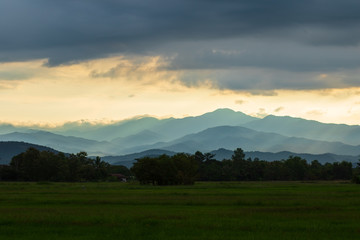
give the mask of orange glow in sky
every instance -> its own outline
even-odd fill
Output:
[[[183,71],[165,70],[161,68],[164,63],[159,56],[131,60],[120,57],[107,58],[54,67],[44,67],[45,60],[0,64],[0,99],[1,121],[20,124],[59,124],[69,121],[87,120],[92,121],[105,121],[119,120],[139,115],[147,114],[159,117],[179,117],[199,115],[220,108],[229,108],[254,116],[263,117],[270,114],[277,115],[286,115],[332,123],[359,124],[360,114],[360,88],[325,89],[313,90],[274,90],[269,94],[244,90],[235,91],[220,89],[205,82],[189,86],[180,81]],[[319,79],[329,78],[326,73],[318,75]]]

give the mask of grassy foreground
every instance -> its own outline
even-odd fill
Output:
[[[0,182],[0,239],[116,239],[207,239],[320,239],[360,239],[360,186],[348,183],[330,182],[308,183],[284,182],[197,183],[193,186],[177,186],[157,187],[126,183],[10,183]]]

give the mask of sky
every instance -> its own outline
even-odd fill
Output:
[[[285,115],[331,123],[360,124],[360,2],[353,0],[221,0],[100,0],[0,0],[0,122],[18,124],[51,124],[56,125],[71,121],[110,122],[140,115],[150,115],[160,117],[181,117],[198,115],[220,108],[230,108],[253,116],[262,117],[270,114],[281,116]]]

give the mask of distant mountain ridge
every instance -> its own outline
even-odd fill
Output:
[[[122,138],[138,134],[147,130],[164,136],[168,140],[172,140],[185,135],[201,131],[211,127],[227,125],[233,126],[247,123],[254,120],[259,119],[247,115],[241,112],[236,112],[229,109],[217,109],[217,110],[198,116],[192,117],[159,119],[152,117],[138,117],[106,125],[101,124],[95,125],[84,123],[82,124],[68,123],[63,126],[52,128],[46,128],[42,129],[38,127],[35,129],[65,136],[70,136],[84,138],[99,141],[110,141],[118,138]],[[26,132],[32,127],[17,127],[7,124],[0,124],[0,134],[14,132]]]
[[[360,146],[355,146],[344,144],[340,142],[330,142],[307,139],[303,138],[287,137],[279,134],[260,132],[243,127],[225,126],[218,126],[220,127],[209,128],[203,131],[196,133],[187,135],[173,141],[134,148],[130,149],[134,152],[155,148],[178,152],[194,152],[198,150],[207,152],[217,148],[234,149],[240,147],[247,151],[259,151],[270,152],[289,151],[297,153],[306,153],[317,154],[330,153],[342,155],[353,155],[355,156],[360,154]]]
[[[296,153],[323,154],[327,153],[356,156],[360,155],[360,125],[352,126],[341,124],[327,124],[298,118],[269,116],[262,119],[249,116],[241,112],[236,112],[229,109],[218,109],[218,110],[194,117],[158,119],[151,117],[138,117],[106,125],[102,124],[76,123],[69,123],[57,128],[34,129],[23,127],[17,127],[10,124],[0,124],[0,141],[22,141],[46,146],[66,152],[73,153],[85,151],[92,155],[106,156],[136,153],[152,149],[159,149],[177,152],[211,151],[218,148],[233,149],[240,147],[247,151],[275,152],[288,151]]]
[[[274,153],[270,152],[250,151],[245,151],[246,157],[253,159],[258,158],[261,160],[271,161],[287,159],[290,156],[298,156],[310,162],[316,160],[323,164],[327,162],[332,163],[334,162],[347,161],[354,163],[358,161],[359,157],[354,156],[330,154],[318,154],[296,153],[285,151]],[[28,148],[32,147],[42,151],[48,151],[58,153],[59,151],[51,148],[39,145],[22,142],[0,142],[0,164],[7,164],[11,161],[12,157],[26,151]],[[130,168],[136,159],[144,157],[156,157],[165,154],[171,156],[177,153],[176,152],[159,149],[152,149],[141,152],[117,156],[106,156],[102,157],[102,160],[117,165],[124,165]],[[221,149],[210,151],[211,153],[215,155],[214,158],[220,161],[224,159],[230,159],[234,151],[222,148]],[[194,155],[194,152],[189,153]]]
[[[60,151],[72,153],[76,153],[82,151],[89,151],[93,153],[101,153],[101,150],[109,147],[109,143],[75,137],[68,136],[64,136],[48,132],[42,131],[34,131],[25,133],[16,132],[0,135],[0,141],[12,141],[25,142],[33,144],[41,145],[56,149]]]
[[[8,142],[0,142],[0,164],[7,164],[11,161],[12,157],[24,152],[29,148],[31,147],[39,150],[40,151],[49,151],[51,152],[58,153],[58,151],[51,148],[39,145],[22,142],[18,142],[10,141]]]
[[[247,158],[251,158],[253,161],[256,157],[260,160],[272,161],[281,160],[286,160],[290,156],[297,156],[307,160],[309,163],[314,160],[318,160],[319,162],[323,164],[327,162],[331,163],[336,162],[346,161],[350,162],[355,163],[359,160],[359,157],[346,155],[340,155],[325,153],[327,154],[317,154],[299,153],[295,153],[287,151],[275,152],[277,153],[269,152],[251,151],[249,152],[244,152]],[[230,159],[233,154],[233,150],[222,149],[218,149],[210,152],[215,155],[214,159],[221,160],[226,159]]]
[[[102,160],[111,163],[109,164],[119,165],[123,165],[130,168],[133,164],[135,160],[140,158],[147,157],[157,157],[164,154],[170,156],[172,156],[176,154],[176,152],[158,149],[151,149],[142,152],[129,154],[128,155],[114,156],[106,156],[102,158]]]
[[[277,133],[285,136],[296,137],[300,137],[317,140],[328,141],[333,141],[342,142],[346,144],[355,145],[360,145],[360,126],[356,125],[334,124],[328,124],[315,121],[311,120],[307,120],[299,118],[295,118],[287,116],[276,116],[270,115],[262,119],[258,119],[241,125],[254,130],[259,131]]]
[[[153,132],[149,130],[145,130],[136,134],[125,137],[121,137],[113,139],[111,143],[117,146],[121,146],[125,145],[128,147],[134,147],[139,145],[143,145],[155,142],[159,142],[165,140],[165,137],[160,134]]]
[[[307,160],[309,163],[314,160],[316,160],[323,164],[327,163],[331,163],[345,161],[356,163],[358,160],[358,158],[353,156],[330,154],[316,154],[296,153],[285,151],[273,153],[269,152],[252,151],[250,152],[245,152],[245,159],[251,158],[253,161],[256,157],[260,160],[271,161],[276,161],[285,160],[292,156],[297,156]],[[156,157],[165,154],[171,156],[177,153],[175,152],[156,149],[153,149],[142,152],[119,156],[111,156],[102,158],[103,160],[116,165],[123,165],[130,168],[137,159],[145,157]],[[234,152],[233,150],[223,149],[224,148],[216,150],[210,151],[210,153],[215,154],[214,159],[221,161],[225,159],[231,159]]]

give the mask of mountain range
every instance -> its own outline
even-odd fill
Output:
[[[314,154],[331,153],[346,155],[360,155],[360,146],[355,146],[349,145],[339,142],[330,142],[294,137],[288,137],[278,134],[261,132],[242,127],[230,126],[218,126],[220,127],[209,128],[196,134],[190,134],[176,140],[164,143],[158,143],[148,146],[142,146],[132,149],[136,151],[155,148],[179,152],[194,152],[198,150],[205,152],[220,148],[231,149],[235,149],[240,146],[242,148],[248,151],[263,151],[270,152],[289,151],[299,153],[310,153]]]
[[[220,148],[232,150],[239,147],[248,152],[262,152],[275,153],[287,151],[298,154],[332,154],[346,156],[360,156],[360,125],[326,124],[315,121],[285,116],[268,116],[261,119],[228,109],[219,109],[215,111],[194,117],[158,119],[153,117],[144,116],[108,124],[93,124],[85,122],[75,123],[68,123],[55,128],[14,126],[10,124],[0,124],[0,141],[19,141],[46,146],[63,152],[72,153],[87,151],[89,155],[108,156],[115,156],[131,154],[147,151],[153,149],[159,149],[164,151],[193,153],[198,150],[204,152],[210,152]]]
[[[270,161],[283,160],[287,159],[291,156],[297,156],[307,160],[309,163],[314,160],[316,160],[323,164],[327,163],[332,163],[337,162],[346,161],[354,163],[358,161],[358,158],[354,156],[339,155],[333,154],[297,154],[292,152],[286,151],[279,152],[275,153],[269,152],[251,151],[249,152],[244,152],[246,159],[250,158],[253,160],[257,158],[260,160]],[[123,165],[127,167],[131,167],[136,160],[143,157],[156,157],[165,154],[171,156],[177,153],[175,152],[163,150],[153,149],[137,153],[119,156],[104,157],[103,160],[115,165]],[[216,150],[209,152],[215,156],[213,158],[220,161],[224,159],[230,159],[234,153],[234,151],[221,148],[221,149]]]
[[[27,143],[23,142],[0,142],[0,164],[8,164],[12,158],[12,157],[24,152],[29,148],[35,148],[39,150],[40,151],[48,151],[56,153],[59,152],[51,148],[34,144]]]

